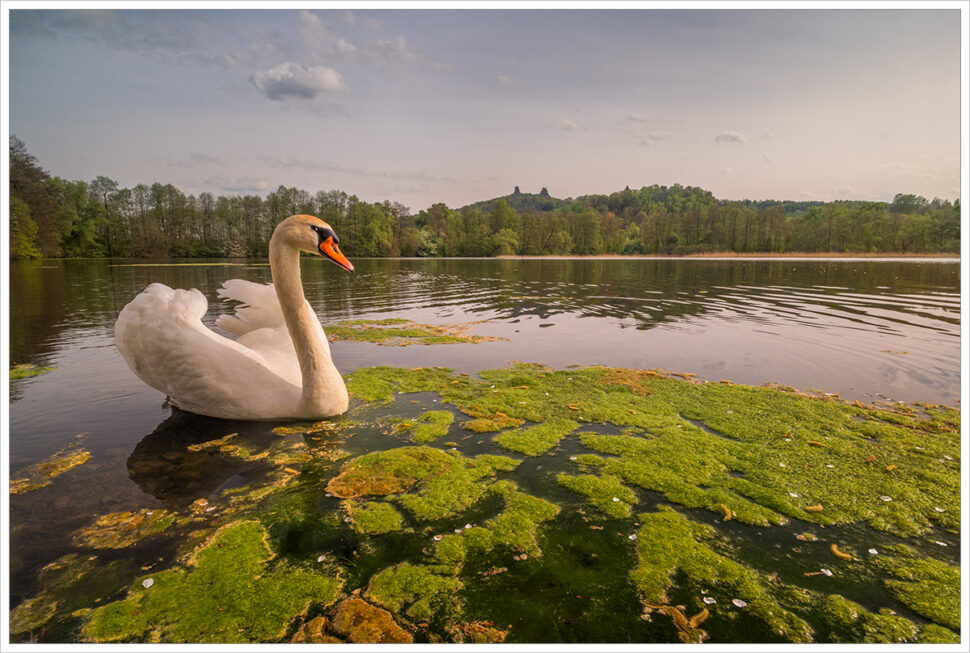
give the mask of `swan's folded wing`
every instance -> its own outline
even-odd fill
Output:
[[[284,318],[273,284],[260,284],[240,279],[232,279],[224,282],[222,286],[217,292],[221,299],[240,302],[232,315],[220,315],[216,320],[217,327],[235,335],[240,336],[251,331],[264,328],[275,329],[284,325]]]
[[[208,308],[206,298],[197,290],[174,290],[161,284],[152,284],[121,311],[115,326],[115,335],[117,347],[135,374],[150,386],[164,393],[179,407],[198,414],[239,419],[264,419],[266,415],[281,415],[280,407],[298,404],[301,389],[274,372],[259,353],[245,346],[215,333],[200,321]]]

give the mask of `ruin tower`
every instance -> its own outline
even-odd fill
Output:
[[[542,188],[539,194],[544,197],[550,197],[549,193],[546,187],[542,187]]]

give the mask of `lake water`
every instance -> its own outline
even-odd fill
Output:
[[[351,275],[319,259],[303,260],[305,294],[324,324],[353,319],[406,318],[423,324],[470,324],[470,332],[500,339],[489,343],[394,347],[342,340],[331,343],[334,360],[343,374],[367,366],[442,366],[471,374],[521,360],[557,367],[596,365],[688,372],[709,380],[759,385],[772,382],[812,392],[837,393],[846,400],[926,402],[958,405],[960,390],[960,266],[958,260],[552,259],[353,260],[358,272]],[[150,282],[200,289],[211,300],[206,322],[231,309],[217,300],[216,289],[227,279],[271,280],[265,260],[195,261],[55,261],[10,264],[10,361],[55,367],[38,377],[10,381],[8,463],[11,474],[49,457],[82,432],[92,459],[38,491],[11,496],[11,606],[38,592],[37,572],[42,566],[76,549],[68,535],[100,514],[158,506],[183,509],[190,500],[247,481],[238,469],[211,470],[208,481],[149,478],[134,472],[133,459],[163,439],[200,443],[246,427],[172,413],[161,394],[144,385],[130,372],[113,344],[113,324],[121,308]],[[175,543],[140,552],[170,561]],[[564,631],[552,641],[567,641],[578,632]],[[54,641],[66,634],[53,628]]]

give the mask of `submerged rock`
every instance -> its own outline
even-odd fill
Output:
[[[92,457],[90,452],[80,448],[82,441],[91,434],[83,433],[78,435],[64,448],[56,452],[46,459],[32,466],[17,472],[10,481],[9,490],[11,494],[20,494],[41,488],[50,485],[52,479],[88,461]]]
[[[45,594],[37,597],[24,601],[15,608],[11,610],[9,618],[10,632],[16,634],[33,631],[45,625],[53,616],[57,609],[57,601],[51,601]]]
[[[347,641],[354,643],[412,643],[413,637],[395,622],[390,612],[372,605],[359,598],[351,597],[339,603],[333,617],[333,629],[336,633],[345,637]]]
[[[73,537],[77,545],[100,549],[118,549],[130,546],[149,536],[161,533],[175,522],[176,514],[163,509],[143,509],[137,512],[123,512],[106,514],[98,518],[90,525],[77,531]]]

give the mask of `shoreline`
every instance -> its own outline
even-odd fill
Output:
[[[642,259],[930,259],[949,259],[960,260],[960,253],[910,253],[888,252],[884,253],[804,252],[775,253],[771,252],[748,252],[744,253],[728,252],[711,252],[679,255],[667,254],[646,254],[634,255],[612,254],[576,255],[503,255],[487,258],[514,259],[625,259],[631,260]]]
[[[817,252],[758,253],[712,252],[679,255],[667,254],[637,254],[631,255],[610,253],[602,254],[585,254],[507,255],[472,257],[462,256],[440,256],[432,257],[410,256],[385,257],[365,256],[353,257],[358,259],[409,260],[484,260],[499,259],[520,260],[543,259],[558,260],[606,259],[629,260],[697,260],[768,259],[791,260],[808,259],[827,260],[912,260],[937,259],[943,262],[951,261],[958,262],[962,260],[959,252],[951,253],[901,253],[897,252],[875,253]],[[147,266],[152,261],[247,260],[266,257],[218,257],[65,257],[34,259],[10,259],[11,263],[33,261],[39,263],[62,261],[145,261]]]

